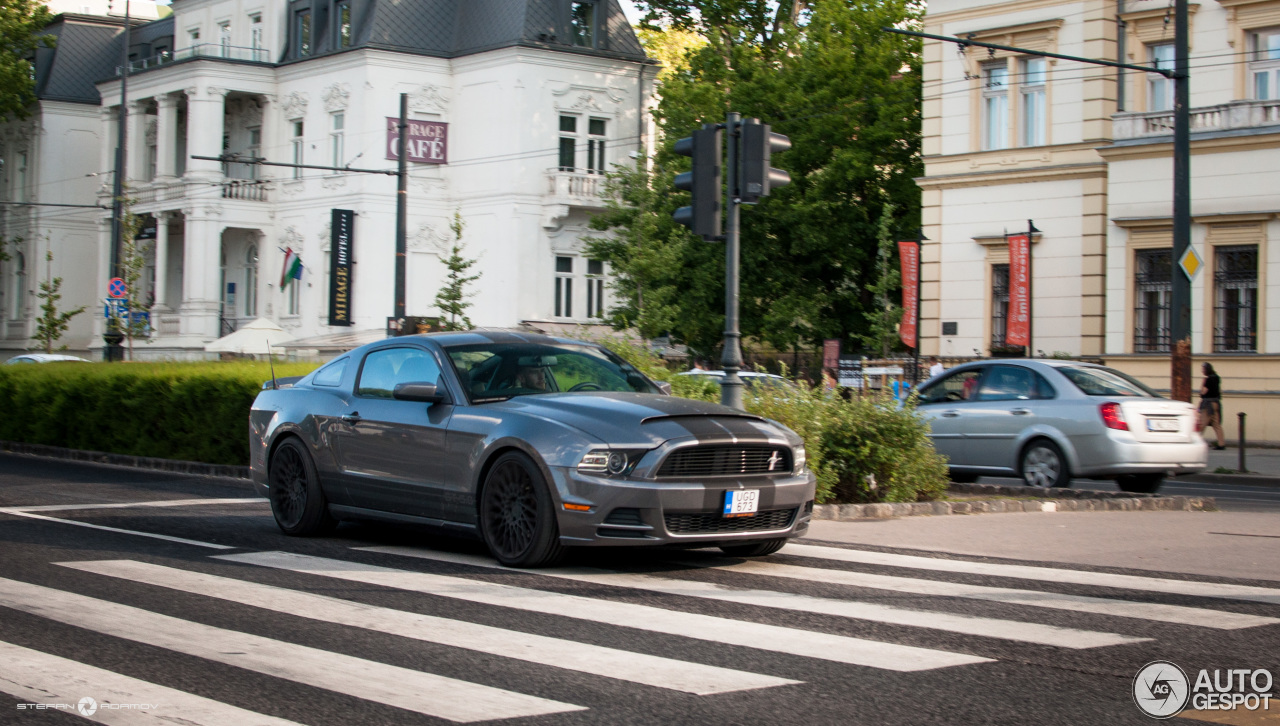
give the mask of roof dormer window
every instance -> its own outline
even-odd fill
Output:
[[[302,57],[310,56],[312,53],[312,15],[310,9],[298,11],[295,16],[295,30],[297,42],[297,56]]]
[[[573,45],[580,47],[596,48],[596,2],[592,0],[574,0],[571,4],[570,28]]]

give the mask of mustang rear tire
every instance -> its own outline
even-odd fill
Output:
[[[1155,493],[1160,487],[1165,477],[1164,473],[1158,474],[1142,474],[1124,475],[1117,478],[1117,486],[1121,491],[1133,493]]]
[[[292,536],[308,536],[327,533],[336,527],[337,521],[328,511],[327,501],[320,486],[316,468],[306,447],[300,440],[290,437],[283,441],[272,454],[268,470],[269,497],[273,514],[280,529],[286,534]]]
[[[737,557],[754,557],[765,556],[779,551],[787,542],[787,538],[778,538],[738,545],[721,545],[720,548],[725,555]]]
[[[565,548],[560,544],[558,526],[553,502],[543,476],[533,461],[523,453],[509,452],[498,458],[488,472],[481,491],[478,517],[482,538],[493,556],[502,564],[509,567],[532,568],[552,566],[563,557]]]
[[[1066,460],[1058,446],[1048,439],[1037,439],[1028,444],[1021,456],[1020,473],[1026,485],[1039,488],[1067,487],[1071,479]]]

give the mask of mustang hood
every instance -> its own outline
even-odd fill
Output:
[[[752,442],[798,443],[800,439],[787,429],[756,416],[716,404],[656,394],[579,392],[523,396],[484,406],[552,420],[574,427],[615,447],[653,448],[671,439],[694,438],[707,443]]]

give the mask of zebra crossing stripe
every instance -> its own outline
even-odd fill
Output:
[[[0,691],[11,695],[21,703],[66,704],[70,713],[78,713],[78,703],[85,697],[93,698],[92,721],[122,726],[137,724],[183,724],[187,726],[299,726],[296,722],[265,715],[175,689],[155,684],[68,659],[0,641]]]
[[[1262,626],[1280,623],[1277,618],[1191,607],[1072,595],[1041,591],[985,586],[848,571],[803,567],[763,561],[750,561],[733,564],[716,565],[710,569],[752,575],[812,581],[930,596],[957,597],[1033,607],[1062,610],[1228,630]]]
[[[781,553],[801,557],[888,566],[1051,582],[1106,587],[1200,597],[1249,601],[1280,605],[1280,589],[1252,586],[1161,578],[1043,567],[967,561],[799,544],[788,544]]]
[[[853,600],[841,600],[774,591],[733,588],[714,583],[584,568],[537,570],[538,575],[603,585],[636,589],[666,594],[829,615],[1029,643],[1076,649],[1085,649],[1142,642],[1151,639],[1018,621],[900,608]],[[449,552],[415,550],[413,556],[471,566],[505,569],[487,557]],[[394,554],[411,554],[403,550]],[[390,547],[379,550],[388,553]]]
[[[138,536],[213,549],[224,550],[236,549],[231,546],[205,542],[167,535],[125,529],[68,519],[56,518],[17,509],[1,509],[0,513],[15,516],[82,527],[102,531]]]
[[[19,512],[39,512],[102,509],[171,507],[222,505],[255,503],[258,504],[268,504],[268,499],[257,497],[251,498],[209,498],[143,501],[139,502],[44,505],[12,507],[0,509],[0,512],[10,513]]]
[[[793,684],[798,681],[559,639],[462,621],[402,611],[256,583],[129,560],[56,563],[69,568],[215,598],[330,623],[370,630],[626,681],[701,695],[707,695]]]
[[[217,559],[246,563],[492,605],[720,643],[899,672],[909,672],[989,662],[993,659],[966,654],[902,645],[635,604],[538,590],[451,576],[424,573],[283,552],[262,552],[213,556]],[[404,554],[388,547],[395,554]]]
[[[423,714],[462,723],[580,711],[584,707],[559,702],[236,631],[214,627],[108,601],[0,577],[0,605],[77,627],[161,648]]]

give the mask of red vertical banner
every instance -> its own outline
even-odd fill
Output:
[[[1006,344],[1012,346],[1025,346],[1029,344],[1031,323],[1030,316],[1030,239],[1027,234],[1008,236],[1008,247],[1010,260],[1009,269],[1009,302],[1006,335]]]
[[[916,348],[918,343],[918,334],[919,260],[920,248],[916,241],[898,241],[901,270],[903,316],[899,328],[899,337],[908,348]]]
[[[839,339],[825,339],[823,349],[823,369],[835,372],[838,368],[840,355],[841,343]]]

